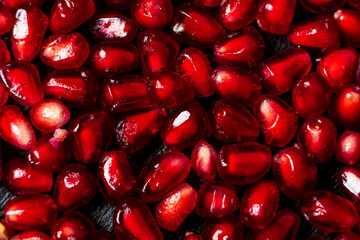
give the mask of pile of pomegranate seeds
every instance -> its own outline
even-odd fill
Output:
[[[0,240],[273,240],[360,240],[360,54],[360,0],[98,0],[0,0],[0,143],[1,147],[0,170]]]

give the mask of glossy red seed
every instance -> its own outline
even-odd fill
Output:
[[[43,81],[43,86],[46,98],[54,98],[58,99],[70,108],[82,109],[91,107],[95,103],[98,90],[98,81],[94,74],[89,70],[85,68],[80,68],[76,69],[72,69],[56,70],[46,75]]]
[[[2,85],[9,93],[12,98],[22,105],[26,107],[30,107],[34,104],[44,99],[44,94],[40,79],[39,73],[35,65],[31,64],[30,62],[24,61],[13,60],[4,65],[0,69],[0,80]]]
[[[30,61],[34,59],[38,54],[40,50],[44,35],[48,26],[49,20],[48,18],[37,6],[29,4],[24,4],[16,11],[15,16],[15,20],[11,38],[11,46],[14,57],[19,60],[23,60]]]
[[[182,105],[167,119],[161,132],[161,137],[165,146],[172,150],[180,150],[191,146],[196,144],[199,140],[207,138],[211,135],[212,132],[208,116],[206,112],[198,102],[192,101],[194,102],[189,102]]]
[[[123,150],[126,154],[131,155],[137,154],[141,150],[154,140],[155,136],[159,133],[164,123],[164,115],[162,110],[158,108],[144,108],[146,109],[137,110],[130,113],[125,113],[118,116],[115,124],[115,128],[114,137],[118,147]]]
[[[197,194],[196,190],[187,183],[183,183],[168,193],[161,202],[156,205],[155,216],[157,221],[160,226],[166,230],[175,231],[180,225],[195,208]]]
[[[354,8],[358,9],[359,11],[360,7],[360,1],[358,0],[347,0],[347,3]]]
[[[336,10],[340,8],[345,4],[345,0],[320,0],[322,1],[314,0],[300,0],[300,2],[305,8],[314,13],[317,13],[328,12]]]
[[[353,166],[346,166],[339,170],[337,177],[337,182],[340,187],[347,195],[354,205],[357,210],[360,210],[360,188],[358,184],[360,180],[360,167],[359,165],[355,165]]]
[[[331,99],[331,88],[329,84],[320,74],[316,73],[311,73],[301,78],[293,87],[292,94],[292,102],[295,109],[300,116],[304,118],[312,117],[320,115],[326,110],[328,106]]]
[[[8,8],[4,6],[0,6],[0,36],[5,34],[11,30],[13,28],[14,24],[14,18],[12,14]],[[5,1],[1,1],[2,3]]]
[[[359,220],[359,216],[354,207],[349,200],[325,190],[320,190],[318,191],[314,191],[308,194],[302,203],[301,208],[301,212],[303,216],[309,223],[320,231],[326,233],[349,231],[356,225]]]
[[[203,52],[196,48],[192,47],[187,47],[181,51],[176,60],[174,64],[174,70],[182,76],[186,80],[187,80],[194,89],[198,97],[207,97],[211,96],[214,92],[213,88],[211,84],[211,76],[213,69],[209,60],[207,56]]]
[[[184,234],[186,234],[183,240],[203,240],[202,236],[191,232],[187,232]]]
[[[0,39],[0,67],[4,65],[8,62],[10,61],[11,57],[10,53],[6,45],[3,40]],[[1,19],[1,14],[0,17]]]
[[[30,230],[28,231],[22,232],[12,236],[10,239],[13,240],[52,240],[52,238],[46,234],[45,233],[34,230]]]
[[[231,214],[230,214],[221,218],[211,219],[211,220],[205,229],[203,233],[203,236],[204,240],[212,240],[216,239],[221,240],[229,239],[244,240],[244,227],[241,221],[241,217]]]
[[[282,147],[289,143],[296,133],[297,132],[299,119],[297,114],[294,109],[289,106],[289,105],[279,98],[269,94],[265,94],[260,97],[256,103],[253,108],[254,115],[258,120],[263,134],[266,142],[269,146],[278,147]]]
[[[262,57],[264,52],[265,46],[263,37],[260,34],[253,26],[249,26],[236,32],[232,32],[228,33],[219,39],[216,43],[213,50],[216,62],[220,64],[229,65],[234,65],[240,67],[253,67],[258,64]]]
[[[226,145],[222,146],[220,150],[218,155],[217,168],[221,179],[227,182],[238,185],[244,185],[252,183],[257,181],[261,178],[270,170],[271,164],[271,152],[270,148],[264,145],[260,144],[256,142],[244,142],[231,145]]]
[[[97,170],[97,176],[100,190],[108,202],[114,206],[116,206],[124,199],[130,196],[136,192],[135,186],[136,182],[135,176],[125,153],[121,151],[108,151],[104,153],[99,162]]]
[[[140,196],[144,201],[149,202],[156,202],[162,200],[168,192],[176,187],[185,180],[189,173],[191,168],[191,162],[184,154],[176,152],[168,152],[166,153],[158,154],[149,161],[142,170],[136,182],[137,186],[137,191]]]
[[[15,229],[20,230],[45,230],[49,229],[55,223],[57,215],[57,207],[52,198],[48,195],[40,194],[35,194],[37,195],[21,196],[17,197],[7,202],[4,207],[4,214],[6,222],[9,226]]]
[[[356,234],[352,232],[348,231],[348,232],[343,233],[339,235],[335,238],[333,239],[336,240],[360,240],[360,235]]]
[[[174,38],[178,41],[185,44],[194,46],[203,49],[212,48],[219,37],[225,33],[225,30],[215,17],[205,8],[198,4],[193,2],[186,2],[178,7],[175,11],[173,19],[171,25],[171,33]]]
[[[97,108],[93,108],[88,110],[81,112],[70,121],[68,131],[69,129],[69,134],[71,146],[71,150],[76,160],[83,163],[93,163],[97,162],[106,149],[109,144],[114,128],[115,121],[112,115],[104,111]]]
[[[116,207],[113,217],[113,225],[115,234],[118,239],[137,239],[160,240],[164,240],[163,236],[149,208],[143,200],[136,198],[128,198]]]
[[[95,228],[93,223],[86,217],[78,212],[74,211],[65,214],[62,218],[57,220],[56,223],[52,226],[51,230],[52,240],[65,240],[69,239],[84,240],[89,240],[95,232]]]
[[[159,69],[164,68],[170,69],[172,67],[177,55],[178,55],[180,48],[178,43],[169,35],[161,30],[155,29],[147,30],[140,33],[137,38],[137,46],[139,50],[141,63],[142,71],[144,75],[149,76],[153,72]]]
[[[94,196],[96,192],[97,185],[95,177],[89,169],[77,163],[73,163],[66,166],[60,171],[56,179],[55,184],[54,190],[53,197],[58,206],[59,210],[63,212],[75,209],[88,203]]]
[[[360,11],[353,10],[347,9],[343,8],[345,9],[340,9],[334,13],[334,17],[336,21],[337,26],[339,30],[341,39],[345,44],[351,47],[358,48],[360,47],[360,35],[357,31],[353,30],[360,27]]]
[[[219,181],[208,181],[203,183],[198,190],[198,194],[196,206],[196,212],[199,216],[203,217],[207,217],[216,218],[224,216],[233,212],[239,209],[240,204],[237,191],[233,185]]]
[[[104,1],[109,7],[122,10],[126,10],[126,9],[130,8],[131,4],[134,1],[132,0],[104,0]]]
[[[94,39],[98,42],[110,41],[114,42],[127,43],[132,41],[135,37],[137,33],[138,29],[138,24],[133,20],[127,17],[115,10],[108,8],[110,9],[105,9],[98,11],[90,21],[89,26],[90,24],[90,31]]]
[[[2,0],[0,1],[3,6],[9,8],[10,10],[14,12],[19,8],[25,3],[29,3],[38,7],[40,7],[47,1],[45,0]]]
[[[281,95],[289,91],[293,87],[297,80],[303,77],[308,74],[310,70],[312,65],[310,56],[304,49],[300,48],[290,48],[292,49],[287,49],[263,61],[258,65],[257,70],[262,80],[264,88],[272,94],[277,95]]]
[[[169,24],[173,16],[173,6],[171,0],[134,0],[131,6],[131,17],[143,27],[146,28],[161,28]]]
[[[337,140],[336,142],[335,151],[336,157],[338,161],[345,164],[350,165],[356,164],[360,159],[360,134],[356,132],[352,131],[345,130]]]
[[[338,29],[336,25],[334,17],[330,14],[321,14],[323,15],[318,15],[301,22],[292,26],[289,31],[287,37],[288,42],[292,45],[299,47],[299,46],[303,47],[310,52],[314,54],[324,54],[329,53],[335,50],[340,47],[340,38]]]
[[[21,149],[26,150],[31,148],[35,144],[36,140],[36,136],[34,131],[30,123],[25,117],[22,112],[20,108],[14,105],[7,105],[0,108],[0,137],[5,141]]]
[[[203,140],[200,140],[195,146],[192,151],[191,157],[191,161],[192,167],[199,177],[206,180],[211,180],[215,178],[217,173],[216,163],[217,161],[217,153],[216,151],[210,144]]]
[[[109,232],[104,229],[99,229],[97,230],[96,230],[91,239],[92,240],[116,240],[115,236],[111,233]]]
[[[300,218],[294,212],[289,209],[281,209],[276,215],[273,221],[267,228],[260,230],[254,230],[249,232],[246,237],[247,240],[260,240],[264,239],[269,240],[295,240],[299,228],[300,222]]]
[[[312,190],[315,186],[317,182],[317,168],[315,164],[306,158],[305,153],[301,150],[297,148],[293,147],[288,147],[275,154],[273,158],[272,164],[272,168],[275,180],[278,185],[283,193],[290,198],[296,200],[300,200],[304,198],[306,194]]]
[[[93,0],[56,0],[53,6],[49,17],[50,19],[49,28],[53,34],[58,34],[67,33],[73,30],[78,27],[93,16],[95,12],[95,5]]]

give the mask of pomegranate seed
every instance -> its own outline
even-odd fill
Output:
[[[196,202],[197,194],[196,190],[186,183],[183,183],[168,193],[161,202],[156,205],[155,216],[156,214],[156,220],[161,227],[171,231],[175,231],[180,225],[195,208]]]
[[[212,240],[216,239],[220,240],[231,239],[244,240],[244,227],[241,221],[240,217],[232,214],[230,214],[223,217],[214,219],[211,219],[209,223],[205,229],[203,233],[203,236],[204,240]]]
[[[258,31],[251,25],[236,32],[231,32],[219,38],[215,45],[213,50],[216,62],[220,64],[229,65],[234,65],[240,67],[254,67],[261,59],[263,55],[265,47],[264,40]]]
[[[40,7],[47,1],[45,0],[2,0],[0,1],[3,6],[8,8],[12,11],[14,12],[21,7],[24,3],[28,3],[34,5],[38,7]]]
[[[114,128],[115,122],[114,117],[110,114],[97,108],[93,108],[82,112],[73,118],[69,124],[69,133],[71,145],[71,149],[74,156],[77,161],[84,163],[94,163],[98,161],[101,156],[106,150],[111,138]]]
[[[360,240],[360,235],[356,234],[352,232],[348,231],[348,232],[343,233],[339,235],[335,238],[333,239],[336,240]]]
[[[157,108],[147,108],[145,109],[139,110],[129,113],[125,113],[119,116],[116,121],[115,128],[114,137],[118,147],[124,151],[127,155],[133,155],[137,153],[146,146],[153,141],[155,136],[161,129],[164,123],[164,116],[162,110]]]
[[[328,12],[336,10],[340,8],[345,4],[345,0],[324,0],[320,1],[314,0],[300,0],[300,2],[305,8],[314,13],[317,13]]]
[[[131,9],[131,17],[143,27],[146,28],[161,28],[169,24],[173,16],[173,6],[171,0],[137,0],[132,2]]]
[[[168,152],[166,153],[158,154],[149,161],[142,170],[136,182],[137,186],[137,191],[140,196],[144,201],[149,202],[156,202],[162,200],[168,192],[176,187],[182,183],[187,177],[190,171],[191,166],[191,162],[184,154],[176,152]]]
[[[137,38],[137,46],[139,50],[141,63],[142,71],[144,75],[149,76],[153,72],[162,68],[170,69],[172,66],[179,52],[180,48],[178,43],[169,35],[161,30],[155,29],[147,30],[140,33]]]
[[[328,191],[322,190],[314,191],[308,194],[303,201],[301,207],[301,212],[303,216],[309,223],[320,231],[326,233],[349,231],[356,225],[359,220],[359,216],[351,202],[344,198],[340,196],[334,194]]]
[[[52,239],[55,240],[71,239],[82,240],[87,240],[91,238],[95,231],[94,225],[88,218],[76,211],[72,211],[67,213],[52,226],[51,231]]]
[[[9,62],[11,58],[10,53],[6,45],[3,40],[0,39],[0,67],[4,65],[8,62]],[[0,17],[1,19],[1,14]]]
[[[359,11],[360,7],[360,1],[358,0],[347,0],[347,3],[354,8],[358,9]]]
[[[297,80],[303,77],[308,74],[310,70],[312,65],[310,56],[304,49],[300,48],[293,48],[291,49],[287,49],[281,52],[276,54],[260,63],[257,69],[262,81],[264,88],[272,94],[277,95],[281,95],[290,90],[295,84]]]
[[[66,166],[60,171],[56,179],[55,184],[53,197],[58,206],[59,210],[63,212],[71,210],[77,208],[86,204],[93,198],[96,192],[97,185],[95,177],[89,169],[77,163],[73,163]]]
[[[41,170],[37,170],[25,164],[24,160],[18,159],[14,159],[7,163],[4,169],[3,174],[3,179],[4,183],[8,190],[10,192],[14,195],[25,195],[41,193],[50,191],[52,187],[53,183],[53,178],[52,174]]]
[[[55,223],[57,215],[57,207],[52,198],[48,195],[40,194],[35,194],[37,195],[20,196],[13,199],[7,202],[4,207],[4,214],[6,222],[9,226],[15,229],[20,230],[45,230],[49,229]]]
[[[186,2],[178,7],[175,11],[173,19],[171,25],[171,34],[177,41],[185,44],[194,46],[198,48],[205,49],[213,47],[215,43],[219,38],[219,37],[225,33],[225,30],[217,19],[204,7],[196,3],[192,2]]]
[[[335,148],[335,152],[337,160],[342,163],[349,165],[352,165],[357,163],[360,159],[360,134],[356,132],[345,130],[337,140]]]
[[[109,232],[104,229],[99,229],[97,230],[96,230],[91,239],[92,240],[116,240],[115,236],[111,233]]]
[[[115,10],[111,9],[105,9],[97,12],[94,16],[90,21],[90,31],[94,39],[98,42],[110,41],[114,42],[125,43],[131,42],[135,37],[137,33],[138,29],[138,24],[133,20],[124,16],[124,15]]]
[[[254,230],[249,232],[246,237],[247,240],[256,240],[260,239],[275,240],[295,240],[299,228],[300,222],[300,218],[294,212],[289,209],[281,209],[276,215],[273,221],[267,228],[259,230]]]
[[[219,6],[221,2],[221,0],[197,0],[196,3],[197,1],[200,5],[209,7],[214,8]]]
[[[91,107],[95,103],[98,90],[98,81],[94,74],[89,70],[85,68],[80,68],[76,69],[72,69],[56,70],[46,75],[43,81],[43,86],[46,98],[55,98],[61,100],[67,107],[72,108],[82,109]]]
[[[134,1],[132,0],[104,0],[104,1],[109,7],[122,10],[126,10],[126,9],[130,8],[131,4]]]
[[[187,47],[181,51],[176,60],[174,64],[174,70],[182,76],[186,80],[187,80],[194,89],[198,97],[208,97],[213,95],[214,91],[211,84],[211,76],[213,69],[209,60],[207,56],[203,52],[196,48],[192,47]]]
[[[261,178],[270,170],[271,164],[271,152],[270,148],[264,145],[254,142],[244,142],[231,145],[226,145],[222,146],[220,150],[218,155],[217,168],[221,179],[227,182],[238,185],[244,185],[252,183],[257,181]]]
[[[128,198],[116,207],[113,217],[113,225],[115,234],[118,239],[139,239],[158,240],[162,240],[164,239],[160,230],[149,208],[143,200],[136,198]]]
[[[357,210],[360,210],[360,189],[358,183],[360,180],[360,167],[359,165],[356,165],[352,166],[346,166],[339,170],[337,177],[337,182],[340,187],[349,197],[349,198],[353,203]]]
[[[129,196],[133,195],[136,191],[135,187],[136,181],[135,176],[126,156],[124,152],[120,151],[107,151],[101,158],[98,165],[97,172],[97,176],[100,190],[108,202],[114,206],[117,206],[121,201]]]
[[[93,0],[56,0],[52,8],[50,15],[50,19],[49,28],[53,34],[61,34],[70,32],[82,24],[93,16],[95,12],[95,5]]]
[[[192,151],[191,158],[192,167],[199,177],[206,180],[211,180],[215,178],[217,173],[216,163],[217,161],[217,153],[216,151],[210,144],[203,140],[200,140],[195,146]]]
[[[4,86],[3,88],[1,84],[0,86],[0,107],[4,105],[5,105],[6,101],[7,103],[8,97],[8,93],[4,88]]]
[[[331,88],[329,84],[324,77],[317,73],[311,73],[301,78],[293,87],[292,94],[292,102],[297,113],[303,118],[314,117],[322,114],[327,108],[331,99]]]
[[[37,6],[29,4],[24,4],[16,11],[15,16],[15,20],[11,38],[11,46],[14,57],[19,60],[23,60],[30,61],[34,59],[38,54],[40,50],[42,41],[45,33],[48,26],[49,20],[48,18]]]
[[[353,10],[347,9],[340,9],[334,13],[335,20],[340,33],[341,40],[347,45],[351,47],[358,48],[360,47],[360,34],[356,31],[354,31],[354,29],[360,27],[360,11]]]
[[[36,136],[34,131],[31,125],[24,115],[19,107],[12,105],[7,105],[0,108],[0,137],[5,141],[21,149],[25,150],[29,149],[35,144],[36,140]]]
[[[195,145],[199,140],[207,138],[211,135],[211,128],[208,116],[206,112],[198,102],[195,101],[186,103],[181,106],[167,119],[161,132],[161,137],[165,146],[172,150],[180,150]]]
[[[202,236],[200,236],[200,235],[189,232],[186,232],[186,235],[183,240],[203,240]]]
[[[1,18],[0,25],[0,36],[5,34],[9,32],[12,29],[14,25],[14,18],[12,14],[8,8],[4,6],[0,6],[0,20]],[[3,4],[4,4],[4,0],[0,2]]]
[[[269,146],[278,147],[282,147],[289,143],[296,133],[297,132],[299,119],[297,114],[294,109],[278,97],[267,94],[260,97],[254,106],[253,110],[255,117],[259,120],[260,126],[266,142]]]
[[[268,32],[274,34],[287,34],[294,16],[297,0],[260,0],[257,16],[257,22],[259,26],[263,31]]]
[[[219,181],[209,181],[202,184],[198,190],[198,193],[196,205],[196,212],[199,216],[204,217],[212,217],[216,218],[224,216],[233,212],[239,209],[240,204],[237,191],[233,185]]]
[[[287,39],[290,44],[294,46],[299,46],[303,47],[310,52],[316,54],[324,54],[329,53],[340,47],[340,39],[339,32],[336,25],[334,17],[330,14],[322,14],[308,19],[297,24],[292,26],[288,32]]]
[[[33,230],[29,230],[29,231],[22,232],[15,235],[11,237],[11,240],[52,240],[52,238],[46,234],[45,233]]]
[[[44,99],[44,94],[39,75],[39,73],[35,65],[31,64],[30,62],[24,61],[13,60],[4,65],[0,69],[0,80],[2,85],[9,93],[12,98],[22,105],[26,107],[30,107],[36,103]]]

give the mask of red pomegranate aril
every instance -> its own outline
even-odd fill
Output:
[[[31,125],[24,115],[19,107],[12,105],[8,105],[0,107],[0,137],[5,141],[21,149],[25,150],[29,149],[35,144],[36,140],[36,136],[34,131]]]
[[[97,230],[96,230],[91,239],[92,240],[116,240],[115,236],[111,233],[109,232],[104,229],[99,229]]]
[[[258,65],[257,70],[262,80],[264,88],[272,94],[277,95],[281,95],[290,90],[295,84],[297,80],[303,77],[308,74],[310,70],[312,65],[310,56],[304,49],[300,48],[290,48],[292,49],[287,49],[263,61]]]
[[[346,130],[345,130],[337,140],[336,142],[335,151],[336,157],[338,161],[345,164],[350,165],[356,164],[360,159],[360,134],[357,132]]]
[[[130,196],[136,192],[135,186],[136,182],[135,176],[125,153],[121,151],[108,151],[104,153],[99,162],[97,170],[97,177],[100,189],[103,195],[110,204],[117,206],[121,201]]]
[[[185,236],[183,240],[203,240],[202,236],[191,232],[187,232],[186,231]]]
[[[52,240],[52,238],[46,234],[45,233],[34,230],[28,230],[30,231],[25,231],[12,236],[10,239],[11,240]]]
[[[192,47],[187,47],[181,51],[176,60],[174,64],[174,70],[182,76],[186,80],[187,80],[194,89],[197,96],[200,97],[207,97],[212,96],[214,92],[213,88],[211,84],[211,77],[213,69],[209,60],[207,56],[203,52],[196,48]]]
[[[0,6],[0,36],[5,34],[9,32],[13,27],[14,25],[14,18],[12,14],[9,9],[5,6]],[[1,1],[2,3],[5,1]]]
[[[260,96],[262,91],[262,84],[258,75],[258,74],[253,71],[233,66],[227,66],[221,65],[214,69],[212,76],[212,83],[216,92],[224,98],[248,105],[248,106],[252,106],[255,102]]]
[[[155,216],[158,223],[161,227],[167,230],[173,231],[177,230],[180,225],[195,208],[197,196],[196,190],[187,183],[183,183],[168,193],[161,202],[156,205]]]
[[[340,47],[340,35],[333,16],[326,13],[327,14],[318,15],[301,22],[297,24],[292,26],[289,31],[287,37],[288,42],[292,45],[298,47],[300,46],[303,47],[310,52],[314,54],[324,54],[329,53],[335,50]]]
[[[137,187],[137,191],[140,196],[144,201],[149,202],[155,202],[159,201],[163,199],[167,193],[182,183],[187,177],[190,171],[191,167],[191,163],[189,159],[183,154],[178,152],[168,152],[166,153],[158,154],[149,161],[142,170],[136,181]]]
[[[257,15],[257,22],[259,26],[263,31],[268,32],[274,34],[287,34],[294,16],[297,0],[260,0]]]
[[[131,17],[143,27],[146,28],[161,28],[169,24],[173,16],[173,6],[171,0],[134,0],[131,6]]]
[[[93,223],[86,217],[80,213],[75,211],[73,211],[65,214],[62,218],[58,219],[51,229],[52,240],[66,240],[70,239],[83,240],[88,240],[92,237],[95,232],[95,228]]]
[[[296,133],[297,132],[299,119],[297,114],[294,109],[289,106],[289,105],[279,98],[275,96],[269,94],[265,94],[260,97],[256,103],[253,108],[254,115],[258,120],[263,134],[266,142],[269,146],[276,147],[282,147],[289,143]]]
[[[95,12],[95,5],[93,0],[56,0],[52,8],[49,18],[50,19],[49,28],[52,33],[57,34],[69,33],[92,17]]]
[[[194,101],[193,102],[189,102],[182,105],[167,119],[161,132],[161,137],[165,146],[171,150],[181,150],[188,147],[195,145],[199,140],[207,138],[211,135],[212,132],[208,116],[206,112],[198,102]]]
[[[223,217],[214,219],[211,219],[204,231],[203,234],[203,239],[206,240],[222,240],[229,239],[244,240],[244,226],[241,221],[241,217],[231,214],[230,214]]]
[[[149,208],[146,203],[142,200],[137,198],[128,198],[117,206],[113,216],[113,226],[115,234],[118,239],[136,239],[159,240],[164,240],[163,236]]]
[[[279,203],[280,193],[278,186],[272,181],[266,180],[257,183],[248,189],[245,193],[241,201],[240,208],[240,215],[243,223],[248,227],[252,229],[262,229],[268,227],[271,223],[275,216],[277,208]]]
[[[28,3],[34,5],[38,7],[40,7],[47,1],[45,0],[1,0],[0,2],[2,5],[3,6],[8,8],[12,11],[14,12],[21,7],[24,3]]]
[[[198,176],[203,179],[207,180],[211,180],[215,178],[217,173],[216,162],[217,164],[217,153],[216,151],[210,144],[203,140],[200,140],[195,146],[192,151],[191,157],[191,161],[192,167]]]
[[[252,183],[257,181],[261,178],[270,170],[271,166],[271,152],[270,148],[265,145],[255,142],[244,142],[235,144],[231,145],[226,145],[222,146],[220,150],[218,155],[217,166],[218,172],[221,179],[227,182],[238,185],[244,185]]]
[[[96,178],[90,170],[84,166],[74,163],[66,166],[60,171],[56,179],[55,184],[54,190],[53,197],[60,211],[64,212],[75,209],[88,203],[94,196],[96,192],[97,186]]]
[[[164,123],[164,119],[165,117],[162,110],[158,108],[147,108],[139,110],[128,113],[125,113],[118,116],[115,125],[114,137],[118,147],[123,150],[126,154],[131,155],[137,154],[138,152],[154,140],[155,135],[159,133]]]
[[[276,215],[273,221],[267,228],[259,230],[254,230],[249,232],[246,237],[247,240],[258,240],[262,239],[271,240],[295,240],[299,228],[300,222],[300,218],[294,212],[289,209],[281,209]]]
[[[196,213],[201,217],[205,217],[216,218],[224,216],[233,212],[239,209],[240,203],[238,196],[237,190],[233,185],[220,181],[208,181],[202,184],[198,190],[198,193],[196,205]]]
[[[227,65],[234,65],[240,67],[252,67],[256,66],[261,59],[263,55],[265,47],[264,39],[256,29],[252,25],[235,32],[231,32],[219,38],[215,45],[213,50],[215,59],[217,63]]]
[[[10,61],[11,57],[10,53],[6,45],[3,40],[0,39],[0,67],[4,65],[8,62]],[[1,14],[0,16],[1,18]]]
[[[4,103],[6,103],[8,99],[8,95],[9,95],[8,93],[2,85],[0,85],[0,107],[4,105],[6,104]]]
[[[14,100],[26,107],[30,107],[36,103],[44,99],[44,95],[43,88],[41,84],[39,73],[35,65],[29,62],[25,61],[13,60],[4,65],[0,69],[0,80],[2,85]]]
[[[340,8],[345,4],[345,0],[320,0],[322,1],[314,0],[300,0],[300,2],[305,8],[314,13],[319,13],[328,12],[336,10]]]
[[[180,49],[179,44],[169,35],[161,30],[155,29],[150,29],[152,30],[147,30],[140,33],[137,38],[137,46],[139,50],[142,71],[145,76],[148,76],[155,71],[164,68],[171,69]]]
[[[295,109],[300,116],[304,118],[313,117],[320,115],[326,110],[328,106],[331,99],[331,89],[330,85],[320,74],[316,73],[311,73],[301,78],[293,87],[292,94],[292,102]]]
[[[29,4],[24,4],[19,8],[15,14],[15,18],[14,25],[11,38],[11,46],[14,57],[18,60],[22,60],[31,61],[37,56],[40,50],[44,35],[48,26],[49,20],[48,18],[37,6]]]
[[[315,186],[317,182],[317,168],[315,164],[311,161],[307,159],[303,151],[297,148],[293,147],[289,147],[282,150],[273,156],[272,167],[274,178],[283,193],[288,197],[295,200],[300,200],[304,198],[306,194],[312,190]]]
[[[354,205],[357,210],[360,210],[360,188],[358,184],[360,180],[360,167],[359,165],[356,165],[352,166],[346,166],[339,170],[338,173],[337,178],[337,182],[340,187],[347,195]]]
[[[129,8],[130,8],[131,4],[134,1],[132,0],[104,0],[105,3],[111,8],[113,8],[121,10],[125,10]]]
[[[346,232],[339,235],[335,238],[333,239],[336,240],[360,240],[360,235],[354,233],[349,231]]]
[[[46,230],[51,228],[56,221],[57,213],[57,206],[53,200],[49,195],[41,194],[34,194],[36,195],[20,196],[15,198],[7,202],[4,207],[4,214],[6,223],[11,227],[18,230]]]
[[[25,164],[24,160],[18,159],[14,159],[7,163],[4,168],[3,174],[3,180],[6,187],[8,191],[14,195],[27,195],[48,192],[51,190],[53,183],[53,177],[51,173],[35,169]]]
[[[360,11],[353,10],[347,9],[343,8],[345,9],[340,9],[334,13],[334,17],[336,21],[337,27],[338,27],[341,39],[345,44],[351,47],[358,48],[360,47],[360,34],[355,30],[353,29],[360,28]]]
[[[194,46],[198,48],[205,49],[213,47],[215,43],[225,32],[225,30],[217,19],[204,7],[196,3],[192,2],[187,2],[179,6],[176,10],[175,10],[171,25],[171,33],[174,38],[178,41],[185,44]]]
[[[301,208],[301,212],[303,216],[308,222],[310,224],[320,231],[325,233],[340,232],[348,231],[352,229],[356,225],[359,220],[359,216],[354,207],[350,201],[342,197],[325,190],[320,190],[311,192],[306,196],[302,203]]]
[[[110,41],[114,42],[125,43],[131,42],[135,37],[137,33],[138,29],[138,24],[133,20],[127,17],[115,10],[108,8],[110,9],[105,9],[98,11],[90,21],[90,31],[94,39],[98,42]]]
[[[358,0],[347,0],[347,3],[354,8],[359,10],[360,8],[360,1]]]
[[[80,113],[71,120],[69,124],[69,133],[71,146],[71,150],[76,160],[83,163],[96,163],[104,152],[105,152],[110,141],[113,133],[115,121],[112,115],[98,108],[94,108],[87,110]]]
[[[219,6],[221,2],[221,0],[196,0],[196,2],[203,6],[214,8]]]

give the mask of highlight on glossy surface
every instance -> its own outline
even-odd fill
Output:
[[[351,200],[357,210],[360,210],[360,188],[358,184],[360,180],[360,167],[359,165],[355,165],[353,166],[346,166],[342,168],[338,171],[337,178],[337,182],[340,187],[347,195],[349,200]]]
[[[342,163],[349,165],[353,165],[357,163],[360,159],[360,134],[357,132],[346,130],[345,130],[336,141],[335,152],[337,160]]]
[[[359,32],[355,30],[355,29],[360,27],[360,11],[343,8],[344,9],[340,9],[334,13],[335,20],[340,33],[341,40],[347,45],[351,47],[358,48],[360,47],[360,36]]]
[[[231,239],[244,240],[244,226],[241,221],[241,218],[238,216],[233,214],[229,214],[225,216],[220,218],[211,219],[207,226],[206,227],[203,233],[203,239],[205,240],[224,239]]]
[[[210,144],[203,140],[199,140],[195,146],[192,151],[191,157],[191,161],[192,167],[198,176],[203,179],[207,180],[211,180],[215,178],[217,173],[216,162],[217,164],[217,153],[216,151]]]
[[[29,231],[25,231],[12,236],[11,237],[10,239],[13,240],[48,240],[52,240],[52,238],[46,234],[42,232],[34,230],[27,230]]]

